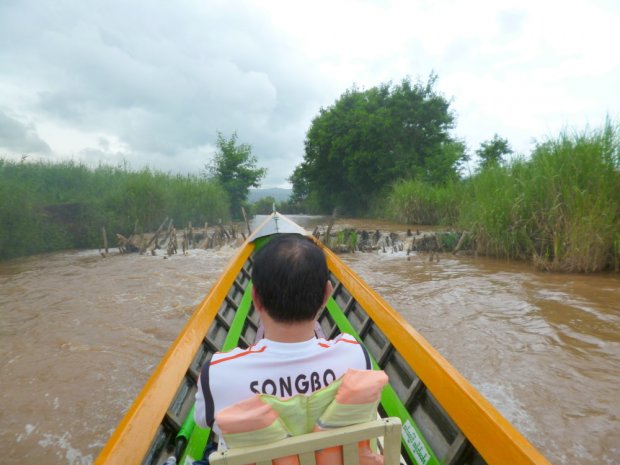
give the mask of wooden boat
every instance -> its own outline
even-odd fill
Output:
[[[406,463],[424,465],[455,464],[545,464],[549,463],[508,421],[413,328],[334,254],[324,246],[334,291],[318,320],[327,338],[331,338],[342,331],[356,336],[372,355],[374,367],[385,370],[391,383],[384,389],[379,410],[382,416],[400,417],[403,426],[401,452]],[[252,344],[259,324],[251,302],[252,253],[275,234],[307,232],[283,215],[274,212],[248,239],[232,260],[227,269],[196,310],[114,432],[95,463],[126,465],[131,464],[160,465],[172,454],[183,465],[200,459],[210,431],[194,426],[192,409],[198,373],[202,365],[212,353]]]

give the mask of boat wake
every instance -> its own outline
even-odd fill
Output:
[[[52,449],[58,458],[63,459],[64,457],[69,465],[88,465],[92,464],[93,460],[92,454],[85,455],[78,449],[73,447],[70,442],[71,437],[70,433],[66,432],[61,435],[49,433],[43,434],[43,439],[37,442],[42,447]]]

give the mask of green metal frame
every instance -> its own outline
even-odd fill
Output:
[[[381,398],[381,405],[388,416],[396,416],[401,419],[403,426],[403,435],[402,446],[407,453],[411,460],[420,465],[441,465],[440,461],[436,456],[408,411],[402,403],[393,388],[388,384],[383,390]],[[330,315],[340,330],[350,334],[363,344],[361,338],[346,316],[341,308],[333,298],[329,298],[326,307]],[[372,363],[374,369],[380,369],[375,359],[370,355]]]
[[[224,352],[232,349],[236,347],[244,327],[245,321],[249,313],[252,301],[251,293],[252,287],[251,281],[247,286],[228,333],[220,351]],[[190,458],[190,462],[201,459],[211,432],[211,428],[202,428],[194,424],[194,426],[186,448],[181,457],[180,464],[185,464],[187,459]],[[189,416],[191,416],[190,422],[194,422],[193,418],[194,408],[192,407]]]

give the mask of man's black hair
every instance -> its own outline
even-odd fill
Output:
[[[271,318],[278,322],[287,323],[306,321],[313,319],[320,308],[323,301],[325,286],[329,278],[325,256],[321,248],[306,237],[296,234],[287,234],[274,237],[260,250],[255,254],[252,275],[253,284],[256,292]]]

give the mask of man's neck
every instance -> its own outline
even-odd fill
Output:
[[[265,337],[273,341],[287,343],[293,343],[306,341],[313,338],[315,336],[314,329],[314,321],[307,322],[286,324],[271,322],[271,324],[265,323]]]

